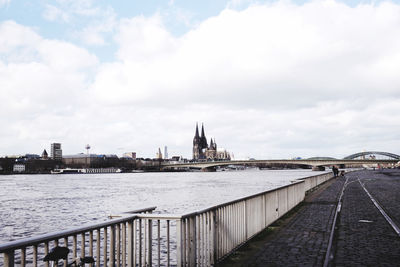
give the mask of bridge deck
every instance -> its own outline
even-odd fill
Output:
[[[323,166],[344,165],[348,164],[353,165],[358,164],[362,165],[364,164],[368,165],[373,164],[394,164],[398,162],[398,160],[390,159],[389,160],[385,159],[359,160],[349,159],[345,160],[327,159],[323,160],[315,159],[287,160],[278,160],[243,160],[221,161],[210,161],[200,162],[178,163],[163,163],[161,167],[165,169],[174,168],[207,168],[220,166],[235,165],[248,165],[271,164],[291,164],[298,165],[319,166]]]
[[[400,199],[400,170],[386,170],[382,171],[363,171],[346,174],[348,179],[343,193],[341,209],[337,216],[335,232],[333,236],[331,249],[333,258],[329,266],[398,266],[400,259],[400,237],[374,204],[362,186],[363,183],[366,189],[392,219],[395,225],[400,225],[400,211],[399,207]],[[291,216],[281,228],[266,236],[260,237],[226,260],[222,266],[323,266],[329,245],[332,227],[340,194],[345,184],[345,178],[339,178],[335,181],[309,196],[298,212]]]

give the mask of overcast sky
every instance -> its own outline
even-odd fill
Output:
[[[39,154],[53,142],[62,142],[63,155],[84,152],[86,144],[91,144],[91,153],[120,154],[134,150],[138,157],[154,157],[159,147],[168,146],[169,156],[178,155],[190,158],[196,122],[204,123],[207,138],[216,138],[218,146],[232,152],[237,160],[252,157],[260,159],[324,156],[343,157],[356,152],[373,150],[400,153],[400,1],[315,1],[171,0],[167,1],[46,0],[34,1],[0,0],[0,156],[30,153]]]

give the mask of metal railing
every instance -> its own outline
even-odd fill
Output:
[[[91,255],[96,259],[96,266],[208,266],[215,265],[235,250],[285,214],[304,199],[306,191],[332,178],[332,173],[324,174],[296,180],[291,184],[225,203],[199,211],[182,215],[159,214],[150,213],[154,208],[132,211],[143,214],[134,214],[93,225],[8,243],[0,246],[0,253],[3,253],[3,266],[48,266],[38,259],[48,253],[51,247],[60,246],[66,246],[72,249],[73,258]],[[64,261],[65,267],[69,261]]]
[[[132,255],[133,234],[133,224],[138,214],[128,216],[99,223],[76,228],[69,230],[52,233],[10,242],[5,244],[0,245],[0,252],[3,253],[3,262],[4,266],[44,266],[48,267],[49,264],[41,261],[44,255],[48,254],[51,247],[60,246],[64,246],[72,248],[72,256],[74,260],[79,255],[80,257],[93,256],[96,258],[96,266],[106,266],[108,261],[109,266],[114,266],[114,262],[123,266]],[[136,213],[150,213],[156,208],[154,207],[132,211]],[[64,260],[64,266],[68,266],[68,261]]]

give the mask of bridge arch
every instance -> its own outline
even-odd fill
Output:
[[[361,152],[353,154],[343,158],[343,159],[347,160],[349,159],[353,159],[357,158],[361,156],[374,155],[381,155],[389,157],[395,159],[400,160],[400,155],[395,154],[387,152],[373,151],[364,151],[366,152]]]

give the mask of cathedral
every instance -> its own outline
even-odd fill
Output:
[[[230,158],[229,154],[225,151],[223,153],[219,152],[217,152],[217,145],[214,137],[214,140],[211,138],[209,146],[205,136],[204,127],[203,123],[202,125],[201,132],[201,137],[199,134],[198,124],[196,124],[195,137],[194,135],[193,142],[193,160],[197,161],[202,160],[214,160],[218,159],[223,160],[230,159]]]

